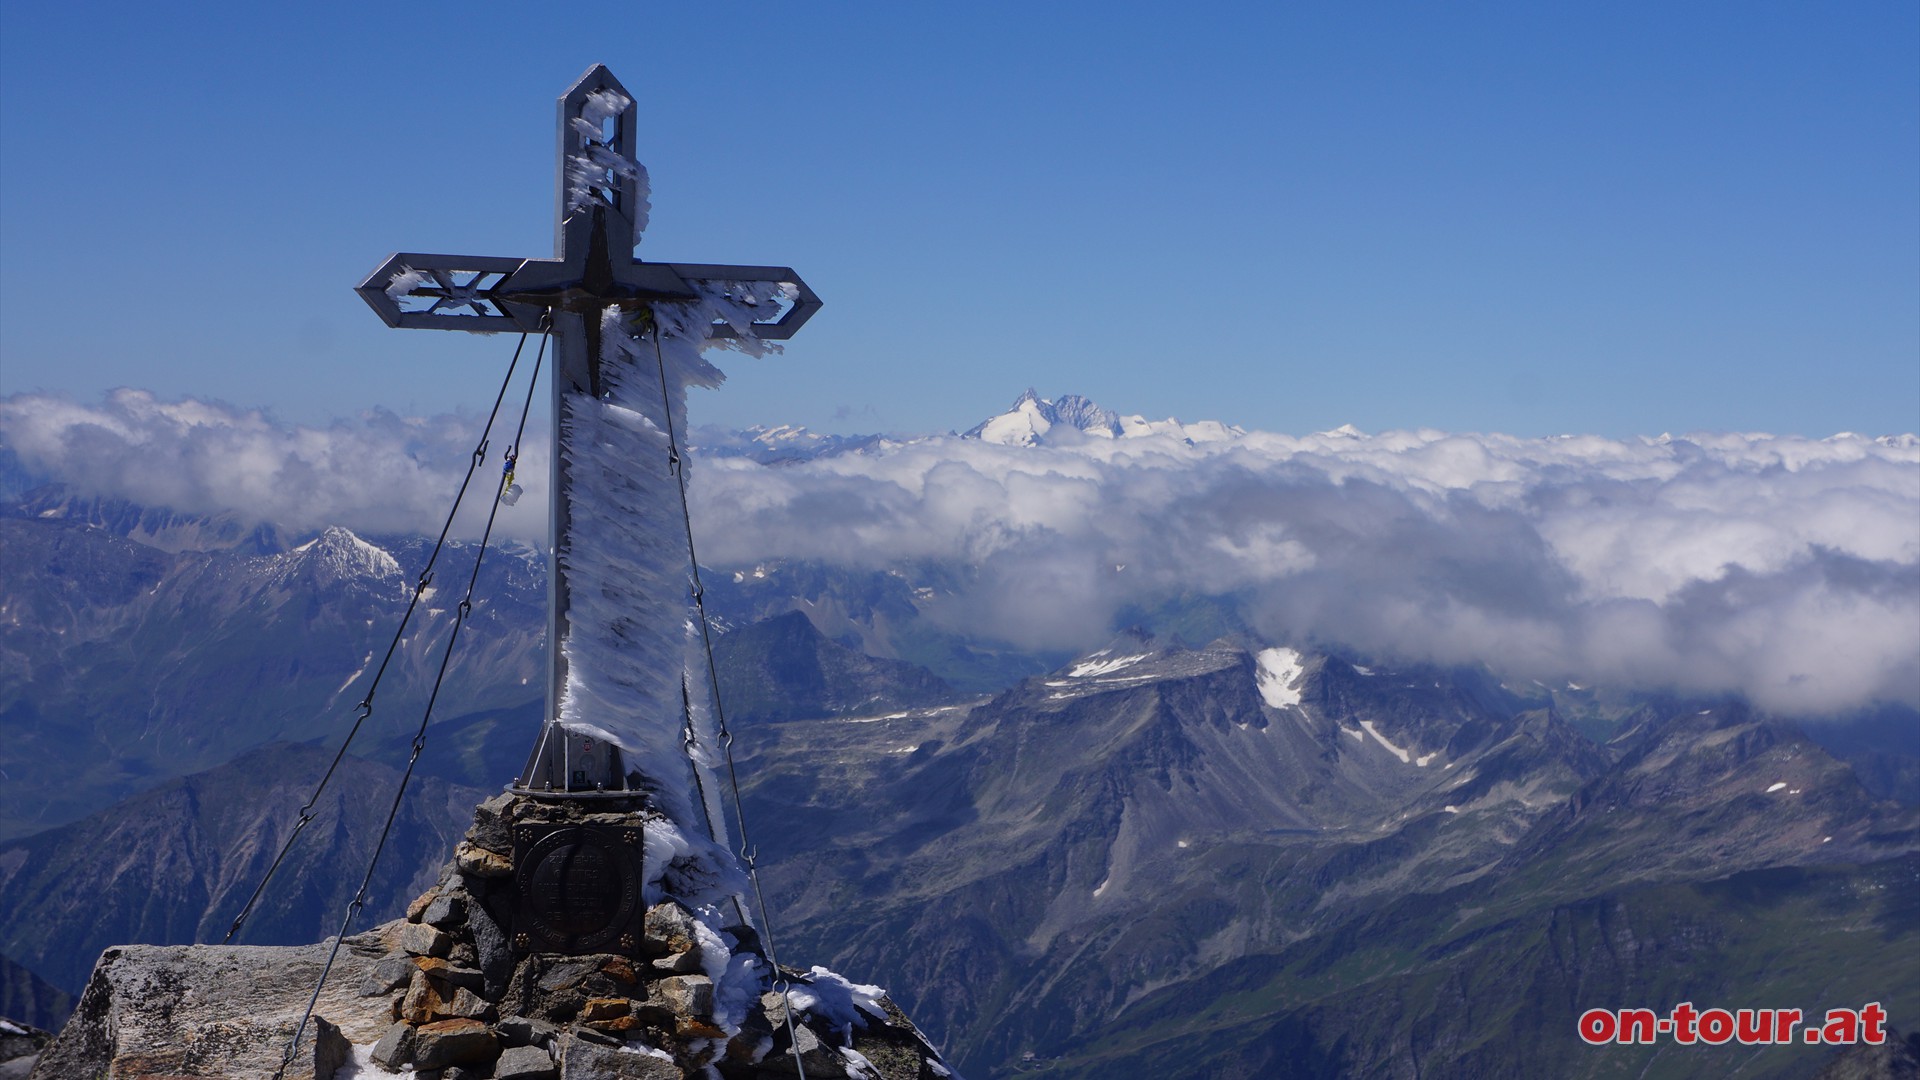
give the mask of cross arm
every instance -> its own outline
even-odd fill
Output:
[[[790,285],[793,290],[788,307],[775,320],[753,323],[753,337],[764,340],[782,340],[790,338],[823,305],[818,296],[790,267],[673,263],[668,265],[676,275],[687,281],[720,284],[727,282],[771,282]],[[732,327],[716,323],[710,334],[716,338],[739,337]]]
[[[516,258],[403,253],[392,254],[354,290],[388,326],[488,332],[538,331],[541,312],[521,307],[516,311],[502,295],[502,285],[527,262]]]
[[[724,292],[729,283],[769,282],[785,285],[785,306],[752,325],[752,336],[764,340],[789,339],[823,304],[817,295],[791,267],[651,262],[612,259],[540,260],[401,252],[390,256],[355,289],[387,326],[483,332],[538,332],[549,310],[691,302],[698,299],[702,290]],[[730,339],[740,334],[726,323],[715,323],[710,336]]]

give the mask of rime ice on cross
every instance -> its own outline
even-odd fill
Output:
[[[648,221],[647,175],[635,158],[636,111],[631,97],[604,66],[594,66],[559,101],[555,259],[538,259],[398,253],[381,265],[356,290],[390,327],[538,333],[550,326],[553,346],[552,417],[556,443],[551,465],[547,719],[519,787],[598,791],[622,788],[627,783],[619,770],[610,769],[604,743],[561,723],[564,708],[578,714],[581,702],[569,700],[569,662],[576,584],[593,586],[592,602],[631,583],[584,582],[574,554],[587,546],[575,533],[575,473],[591,456],[589,446],[572,444],[581,431],[610,431],[602,412],[619,407],[609,387],[623,373],[603,370],[604,363],[633,365],[615,341],[603,340],[609,327],[626,337],[627,313],[653,312],[657,327],[671,322],[700,337],[789,338],[821,304],[791,268],[642,262],[631,255]],[[772,321],[711,321],[715,295],[753,291],[752,283],[775,283],[786,303]],[[682,719],[677,706],[672,716],[659,716],[663,737],[678,740]],[[662,461],[635,461],[632,470],[664,470]],[[679,634],[675,624],[641,632]],[[607,497],[599,491],[593,498],[603,512]],[[603,484],[609,470],[603,461],[597,468]],[[666,389],[655,379],[655,399]],[[628,633],[616,620],[615,637]]]

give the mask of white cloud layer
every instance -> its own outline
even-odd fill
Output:
[[[111,391],[100,404],[80,404],[59,396],[23,394],[0,398],[0,445],[12,450],[28,472],[65,482],[82,492],[195,514],[234,513],[299,532],[336,524],[369,533],[437,533],[462,481],[486,417],[445,415],[421,420],[377,410],[321,428],[282,424],[266,414],[203,400],[162,401],[144,390]],[[520,402],[506,401],[486,459],[474,473],[474,488],[454,534],[476,537],[485,521],[486,496],[499,489],[503,454],[512,440]],[[543,540],[547,517],[542,499],[530,497],[500,511],[495,535],[530,541]],[[546,426],[530,427],[516,473],[528,491],[543,489],[548,461]],[[534,402],[536,417],[545,401]]]
[[[1121,608],[1190,593],[1242,593],[1258,629],[1278,642],[1336,644],[1386,659],[1488,664],[1505,676],[1747,694],[1764,707],[1793,712],[1844,710],[1879,700],[1920,705],[1920,439],[1726,434],[1653,439],[1532,439],[1419,431],[1368,436],[1264,434],[1192,447],[1174,437],[1063,440],[1044,447],[1006,447],[946,436],[776,467],[737,458],[702,461],[692,474],[703,561],[724,565],[794,557],[871,570],[920,559],[972,566],[972,586],[948,606],[962,628],[1031,646],[1079,647],[1105,640]],[[298,528],[335,523],[370,532],[435,529],[462,474],[480,422],[471,416],[407,420],[382,411],[323,429],[286,426],[258,413],[122,390],[96,406],[28,394],[0,400],[0,437],[27,465],[89,490],[188,511],[234,510]],[[543,526],[544,454],[529,454],[520,468],[529,496],[501,520],[507,534],[534,540]],[[494,484],[503,435],[476,482]]]
[[[1544,440],[1420,431],[1368,436],[1255,434],[1192,447],[1174,438],[1090,439],[1043,447],[1007,447],[945,437],[772,469],[739,459],[705,462],[698,476],[704,555],[720,563],[791,557],[877,567],[896,560],[930,559],[978,566],[977,583],[959,606],[972,627],[1033,646],[1082,646],[1103,639],[1120,609],[1190,592],[1248,594],[1255,626],[1278,641],[1336,644],[1387,659],[1487,664],[1510,678],[1594,680],[1698,692],[1739,692],[1783,712],[1841,710],[1884,699],[1920,705],[1920,440],[1719,435],[1623,440],[1583,437]]]

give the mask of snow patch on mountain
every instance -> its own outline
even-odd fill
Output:
[[[1262,698],[1268,705],[1277,708],[1299,705],[1303,697],[1297,688],[1303,668],[1301,655],[1295,650],[1282,647],[1262,649],[1256,656],[1257,664],[1256,682]]]
[[[1406,764],[1416,764],[1415,759],[1411,752],[1389,740],[1377,730],[1372,721],[1368,720],[1361,720],[1361,725],[1367,734]],[[1417,764],[1424,767],[1433,755],[1427,755],[1419,758]]]
[[[1073,666],[1067,673],[1070,678],[1081,678],[1101,676],[1123,669],[1148,658],[1149,653],[1102,659],[1090,659]]]

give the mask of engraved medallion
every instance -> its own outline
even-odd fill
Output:
[[[626,841],[626,832],[578,825],[527,825],[517,830],[515,858],[515,945],[519,950],[571,954],[634,951],[643,919],[641,847]]]

